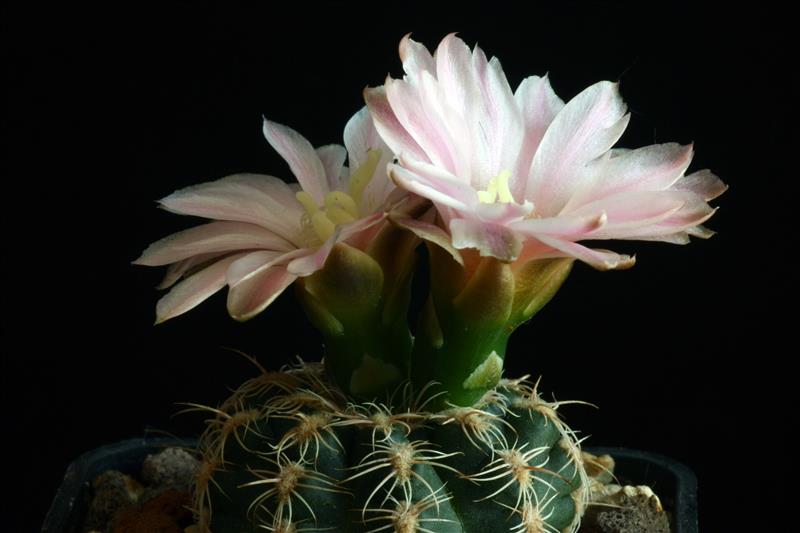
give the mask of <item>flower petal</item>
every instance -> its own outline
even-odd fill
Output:
[[[449,34],[441,42],[437,48],[434,58],[436,66],[436,77],[444,92],[446,99],[461,116],[468,117],[475,111],[480,104],[480,96],[473,63],[472,54],[466,44],[454,34]]]
[[[375,127],[381,137],[390,148],[394,154],[405,154],[413,159],[422,160],[427,160],[425,153],[419,145],[400,122],[388,100],[385,85],[375,88],[367,88],[364,92],[364,97],[370,113],[373,118]]]
[[[163,279],[155,288],[161,290],[166,289],[172,286],[189,272],[196,271],[207,266],[216,259],[226,255],[226,252],[217,252],[219,253],[199,254],[172,264],[168,267]]]
[[[345,147],[336,144],[332,144],[317,148],[316,152],[323,166],[325,173],[329,191],[340,190],[340,180],[342,173],[344,164],[347,154]]]
[[[579,240],[603,227],[607,222],[606,212],[601,212],[597,214],[577,216],[564,216],[528,219],[508,224],[511,229],[530,236],[548,235],[570,240]]]
[[[477,195],[474,189],[447,172],[435,166],[417,161],[402,159],[403,166],[395,164],[389,165],[389,175],[398,186],[438,203],[455,209],[466,210],[477,203]]]
[[[386,218],[385,213],[380,212],[344,225],[337,227],[334,234],[316,250],[302,250],[288,263],[287,270],[290,274],[300,277],[308,276],[321,269],[324,265],[333,247],[337,242],[341,242],[358,237],[359,233],[367,231]]]
[[[225,286],[226,282],[226,272],[230,264],[246,254],[235,254],[219,260],[190,276],[173,287],[170,292],[159,300],[156,306],[156,324],[160,323],[186,312],[193,308]]]
[[[248,223],[224,221],[218,221],[188,229],[168,236],[150,245],[134,263],[139,265],[156,266],[165,265],[186,259],[194,255],[252,249],[266,249],[282,251],[287,251],[295,248],[289,242],[272,232],[260,226]]]
[[[602,239],[624,238],[628,235],[641,233],[641,229],[663,222],[683,208],[691,199],[686,193],[665,191],[643,191],[622,193],[590,203],[572,212],[569,216],[591,216],[604,212],[606,216],[606,222],[603,227],[594,232],[589,236],[577,236],[575,240],[583,238]]]
[[[507,203],[480,203],[476,205],[473,211],[474,215],[478,218],[489,222],[503,224],[508,224],[526,217],[532,213],[534,209],[533,204],[526,200],[523,204],[519,204],[511,202]]]
[[[514,97],[524,122],[524,137],[516,165],[512,171],[518,178],[510,183],[511,191],[515,198],[520,198],[524,196],[527,179],[529,175],[533,158],[545,132],[556,116],[564,108],[564,102],[555,94],[547,77],[530,76],[522,81],[515,92]]]
[[[257,274],[249,277],[245,280],[230,288],[227,301],[228,312],[235,319],[241,321],[249,320],[269,306],[283,291],[296,280],[297,276],[288,273],[285,266],[277,265],[263,270]]]
[[[276,264],[287,264],[287,256],[291,257],[292,254],[270,251],[256,251],[248,253],[230,265],[226,274],[226,280],[228,285],[232,287],[238,284]]]
[[[441,86],[433,74],[423,71],[416,89],[418,92],[417,96],[429,121],[433,122],[438,125],[442,136],[445,140],[443,145],[448,154],[449,165],[443,168],[454,175],[463,176],[467,182],[472,174],[472,167],[479,156],[473,149],[474,142],[473,137],[475,129],[468,126],[467,119],[456,111],[448,100]]]
[[[386,213],[382,211],[380,212],[376,212],[368,216],[363,217],[350,223],[342,225],[339,232],[339,241],[344,241],[362,232],[371,228],[386,218]]]
[[[516,182],[525,181],[526,176],[519,176],[514,172],[524,138],[525,129],[523,119],[501,65],[497,57],[487,61],[483,51],[476,45],[473,52],[473,64],[481,96],[481,104],[477,110],[477,123],[471,129],[475,137],[473,147],[480,153],[475,170],[482,179],[472,184],[484,188],[490,179],[504,171],[512,171],[511,182],[512,187]],[[523,199],[518,195],[517,200]]]
[[[619,94],[618,85],[610,82],[599,82],[586,89],[569,101],[547,129],[534,156],[525,197],[535,204],[541,215],[550,216],[557,214],[565,206],[581,180],[586,178],[585,166],[591,161],[607,152],[623,133],[629,118],[625,112],[626,108]]]
[[[423,45],[411,39],[409,33],[401,39],[399,47],[399,53],[403,66],[404,71],[408,75],[410,82],[418,79],[422,71],[433,73],[435,72],[435,62],[429,50]]]
[[[673,244],[684,245],[690,243],[689,234],[685,231],[675,233],[657,236],[647,236],[637,237],[631,240],[662,242]]]
[[[701,224],[699,224],[692,227],[686,229],[686,234],[695,237],[705,239],[710,238],[717,233],[707,228]]]
[[[692,145],[682,146],[676,143],[647,146],[633,150],[615,151],[613,157],[603,157],[589,164],[585,183],[577,186],[575,192],[561,212],[568,212],[579,206],[608,196],[631,191],[663,191],[669,188],[682,176],[692,159]]]
[[[364,107],[349,120],[345,128],[344,141],[347,148],[350,168],[351,173],[367,162],[367,155],[370,150],[379,150],[381,155],[373,176],[363,193],[361,204],[361,212],[373,212],[383,207],[387,198],[395,188],[387,173],[387,165],[393,160],[393,154],[383,141],[378,134],[368,109]]]
[[[263,124],[263,133],[269,143],[289,165],[292,172],[301,186],[319,205],[323,205],[325,194],[329,191],[325,172],[322,162],[311,144],[304,137],[294,130],[286,126],[264,119]]]
[[[383,147],[383,143],[379,136],[368,109],[365,105],[348,120],[344,130],[344,143],[347,150],[348,158],[348,162],[351,172],[357,169],[365,163],[367,159],[367,154],[369,150]]]
[[[522,249],[522,240],[518,234],[506,226],[473,219],[463,219],[457,218],[451,220],[449,226],[452,237],[453,246],[458,249],[471,248],[477,249],[481,256],[491,256],[505,262],[510,262],[516,259]]]
[[[406,216],[396,215],[389,218],[394,224],[415,234],[419,238],[437,245],[441,247],[451,255],[453,259],[463,266],[464,262],[460,252],[453,245],[451,241],[451,237],[445,230],[434,224]]]
[[[387,79],[385,85],[387,98],[399,122],[424,151],[426,157],[419,160],[428,161],[452,172],[456,169],[456,156],[452,140],[439,115],[429,108],[434,101],[420,97],[418,88],[404,81]]]
[[[635,257],[617,253],[607,250],[591,249],[577,243],[563,240],[553,237],[541,235],[537,237],[541,242],[550,247],[561,252],[564,257],[573,257],[582,261],[600,270],[619,269],[629,268],[635,264]]]
[[[727,190],[728,186],[724,183],[708,169],[704,169],[683,177],[674,184],[672,188],[674,190],[690,191],[702,197],[706,202],[716,198]]]
[[[710,238],[715,233],[699,225],[711,217],[717,211],[705,202],[701,197],[693,196],[679,209],[660,220],[654,220],[647,224],[625,228],[624,230],[615,230],[616,239],[651,240],[673,235],[682,232],[701,238]]]
[[[304,210],[295,197],[295,193],[286,183],[272,176],[249,174],[236,174],[214,181],[188,187],[178,190],[160,201],[161,206],[171,212],[213,219],[244,222],[260,225],[296,245],[302,242],[302,231],[300,220]]]
[[[340,239],[341,228],[337,228],[336,232],[324,243],[316,250],[306,249],[304,254],[293,259],[287,266],[287,271],[291,274],[300,277],[308,276],[321,269],[324,265],[333,247]]]

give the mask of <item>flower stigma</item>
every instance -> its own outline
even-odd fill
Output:
[[[305,210],[301,223],[308,236],[309,244],[320,245],[329,239],[334,233],[337,226],[354,222],[360,217],[363,195],[365,190],[373,178],[381,156],[381,150],[372,149],[368,151],[366,161],[351,174],[347,191],[331,191],[326,194],[324,200],[324,205],[319,206],[310,194],[305,191],[298,191],[295,196]]]
[[[493,203],[497,202],[504,203],[513,203],[514,199],[509,187],[509,179],[511,176],[511,171],[505,170],[490,180],[485,191],[477,191],[478,198],[481,203]]]

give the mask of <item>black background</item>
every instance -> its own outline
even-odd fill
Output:
[[[188,314],[156,327],[152,325],[161,270],[129,265],[149,242],[197,222],[158,210],[153,202],[178,188],[243,170],[290,177],[289,170],[261,137],[261,114],[299,130],[316,145],[339,142],[346,119],[362,105],[360,90],[401,72],[396,45],[406,32],[431,47],[452,30],[500,58],[513,87],[526,75],[549,73],[556,92],[566,100],[599,79],[618,80],[633,116],[620,146],[634,147],[661,141],[696,142],[693,169],[711,168],[732,188],[714,203],[722,208],[709,224],[719,235],[684,246],[627,242],[616,249],[637,253],[638,264],[630,271],[601,273],[579,264],[556,299],[514,337],[509,348],[507,375],[544,374],[543,390],[562,399],[582,399],[600,406],[565,408],[566,420],[596,445],[620,445],[660,452],[687,463],[700,476],[702,531],[782,531],[792,453],[786,431],[797,420],[788,414],[794,307],[781,308],[795,284],[788,252],[797,239],[789,229],[798,175],[789,172],[796,92],[782,15],[764,7],[712,9],[680,4],[558,3],[489,3],[438,10],[408,2],[364,6],[261,3],[262,8],[207,8],[186,1],[155,9],[93,8],[72,9],[4,8],[2,15],[4,96],[3,111],[3,312],[2,397],[6,469],[3,485],[16,499],[2,503],[4,531],[35,531],[69,461],[92,447],[154,431],[190,435],[201,427],[192,416],[173,417],[179,401],[214,403],[256,370],[227,347],[243,350],[274,369],[298,354],[310,360],[320,357],[320,342],[288,292],[263,314],[243,326],[226,317],[223,292]]]

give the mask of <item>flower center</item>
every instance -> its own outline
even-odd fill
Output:
[[[305,210],[301,224],[310,236],[309,240],[318,245],[328,240],[334,233],[338,225],[346,224],[356,221],[360,216],[364,191],[372,179],[381,156],[380,150],[370,150],[367,154],[367,161],[351,173],[348,184],[347,192],[341,191],[331,191],[325,196],[323,205],[319,206],[309,193],[302,191],[296,192],[296,197]]]
[[[478,198],[481,203],[493,203],[497,202],[504,203],[513,203],[514,199],[509,187],[509,179],[511,175],[511,171],[505,170],[490,180],[485,191],[477,191]]]

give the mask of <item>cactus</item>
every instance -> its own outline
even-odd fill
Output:
[[[599,81],[565,104],[552,90],[546,77],[530,76],[512,93],[498,62],[450,34],[435,55],[406,36],[400,46],[406,76],[365,92],[366,105],[345,126],[345,146],[329,145],[314,149],[298,132],[264,119],[264,134],[298,179],[293,187],[272,176],[240,174],[179,190],[160,202],[172,212],[214,219],[151,244],[136,262],[149,266],[171,265],[162,288],[175,285],[157,305],[157,323],[182,314],[227,285],[229,314],[237,320],[251,320],[293,283],[310,322],[324,335],[324,361],[261,374],[243,385],[220,408],[193,407],[212,414],[200,444],[204,463],[196,482],[195,511],[201,528],[215,533],[319,531],[425,533],[576,532],[586,502],[587,483],[577,437],[556,415],[560,403],[543,401],[535,384],[502,378],[507,341],[516,328],[533,317],[559,289],[577,259],[601,270],[632,267],[633,257],[582,245],[580,240],[636,239],[686,244],[691,236],[706,238],[714,233],[700,225],[715,212],[707,203],[726,188],[709,170],[685,175],[693,150],[673,143],[630,150],[611,150],[629,121],[616,84]],[[409,326],[417,248],[424,241],[429,254],[430,290],[413,329]]]
[[[585,473],[575,435],[557,416],[558,403],[542,400],[536,386],[524,380],[503,380],[474,405],[433,412],[426,410],[426,392],[411,398],[407,389],[398,392],[397,408],[373,402],[349,403],[318,363],[303,363],[278,373],[265,372],[243,384],[219,409],[208,409],[213,414],[200,441],[203,463],[195,494],[195,511],[200,525],[215,532],[245,532],[270,531],[289,533],[304,531],[368,532],[373,531],[457,533],[487,531],[552,532],[575,531],[587,496]]]

